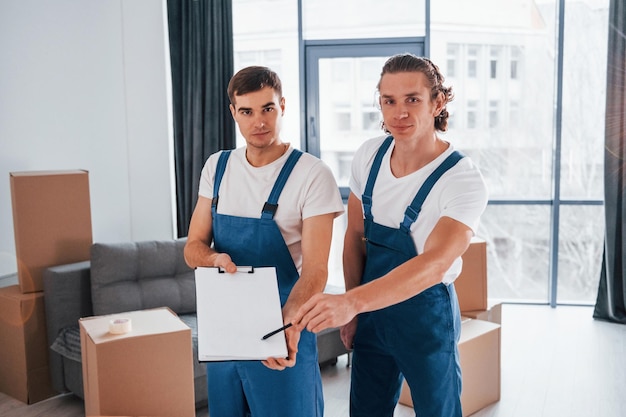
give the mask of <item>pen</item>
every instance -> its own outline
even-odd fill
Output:
[[[292,323],[289,323],[267,334],[262,337],[262,340],[265,340],[270,337],[278,333],[287,329],[292,326]]]

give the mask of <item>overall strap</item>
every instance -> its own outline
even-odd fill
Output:
[[[263,208],[261,218],[264,219],[272,219],[275,214],[278,207],[277,201],[292,171],[302,154],[302,150],[294,149],[288,158],[280,173],[266,202]]]
[[[231,150],[226,150],[221,153],[217,164],[214,182],[212,202],[211,211],[212,209],[212,215],[215,216],[217,208],[219,197],[219,190],[221,183],[225,170],[229,156],[230,156]]]
[[[463,154],[458,151],[454,151],[434,170],[426,180],[417,193],[411,204],[407,208],[405,212],[403,221],[400,226],[400,229],[404,232],[408,234],[411,226],[416,220],[421,210],[423,203],[435,184],[443,174],[456,165],[464,156]]]
[[[389,148],[393,140],[393,136],[388,136],[383,142],[379,148],[372,165],[364,191],[362,195],[362,201],[365,219],[372,220],[373,218],[371,210],[372,206],[372,197],[374,185],[380,168],[383,157]]]

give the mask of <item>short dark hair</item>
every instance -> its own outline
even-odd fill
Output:
[[[384,74],[389,74],[405,72],[421,72],[426,76],[431,90],[431,100],[436,99],[441,92],[444,96],[444,106],[440,114],[435,117],[435,128],[440,131],[446,131],[447,129],[449,115],[446,104],[454,99],[454,95],[452,91],[452,87],[444,87],[444,78],[439,69],[430,59],[423,57],[419,57],[413,54],[407,53],[395,55],[389,58],[383,66],[381,74],[381,81]],[[378,91],[380,87],[380,79],[377,87]]]
[[[282,86],[281,81],[277,74],[267,67],[259,66],[248,66],[238,71],[231,79],[228,85],[227,91],[231,104],[235,105],[235,95],[243,95],[252,92],[258,91],[266,87],[271,87],[282,99]]]

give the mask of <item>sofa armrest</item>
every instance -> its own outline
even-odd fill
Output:
[[[90,261],[74,263],[46,268],[43,272],[44,301],[45,307],[48,342],[51,346],[61,330],[67,326],[78,325],[79,318],[93,315],[91,297],[90,272]],[[64,381],[62,358],[59,354],[49,349],[49,364],[53,387],[60,392],[67,391]]]

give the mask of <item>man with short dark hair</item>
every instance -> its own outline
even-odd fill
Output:
[[[231,273],[236,271],[237,265],[276,266],[284,322],[288,323],[301,305],[312,295],[323,291],[327,280],[329,255],[334,218],[343,213],[343,204],[335,181],[329,168],[319,159],[293,148],[281,140],[280,134],[285,105],[281,84],[277,74],[265,67],[246,67],[233,76],[228,87],[231,113],[246,141],[246,146],[230,151],[221,151],[209,156],[201,175],[198,201],[192,217],[184,256],[190,267],[208,266],[222,268]],[[285,331],[288,348],[288,358],[268,358],[264,361],[214,362],[207,365],[209,397],[209,410],[211,417],[235,416],[276,417],[319,417],[323,415],[323,395],[317,357],[316,335],[306,330],[299,332],[293,327]]]

